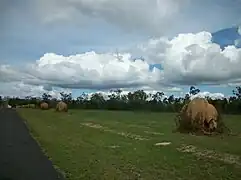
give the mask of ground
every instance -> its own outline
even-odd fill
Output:
[[[57,173],[53,166],[51,162],[43,153],[41,149],[36,142],[30,135],[28,130],[24,122],[19,116],[15,110],[11,109],[0,109],[0,180],[52,180],[63,179],[60,173]]]
[[[27,123],[29,129],[44,151],[50,158],[57,169],[62,172],[67,179],[96,179],[100,180],[121,179],[168,180],[172,179],[187,180],[200,180],[241,179],[241,136],[218,136],[214,137],[198,136],[176,133],[171,132],[175,127],[174,118],[175,114],[165,113],[130,112],[83,110],[71,110],[67,113],[58,113],[53,110],[49,110],[43,111],[35,109],[18,109],[19,113]],[[227,125],[236,134],[241,132],[241,116],[228,115],[223,118]],[[169,142],[172,143],[165,146],[156,143]]]

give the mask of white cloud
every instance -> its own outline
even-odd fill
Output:
[[[196,97],[200,97],[204,98],[208,97],[214,100],[217,99],[221,99],[225,98],[225,95],[221,93],[213,93],[205,91],[203,92],[201,92],[195,95],[193,95],[189,98],[192,99],[194,99]],[[105,100],[108,100],[109,99],[109,95],[113,94],[111,92],[103,91],[98,91],[96,92],[95,93],[99,93],[103,96]],[[149,95],[152,94],[152,95],[156,93],[157,92],[159,91],[151,90],[144,90],[145,93]],[[121,96],[126,95],[130,92],[134,92],[132,91],[122,91],[121,94]],[[92,93],[88,93],[87,95],[87,99],[90,99],[91,97],[94,93]],[[166,94],[162,97],[162,101],[164,98],[168,98],[171,94]],[[181,96],[177,95],[173,96],[176,98],[183,97],[183,95],[186,95],[184,94]],[[147,99],[147,100],[151,100],[152,98],[150,95]]]
[[[48,90],[45,89],[44,86],[37,86],[25,84],[21,82],[6,82],[4,83],[0,83],[1,88],[0,89],[0,95],[5,96],[15,97],[19,97],[23,98],[27,96],[36,97],[41,97],[43,93],[47,93],[53,97],[54,98],[60,99],[60,92],[70,93],[71,91],[67,89],[60,89],[60,87],[57,91],[56,89]]]
[[[241,83],[241,50],[232,46],[228,46],[222,51],[218,45],[211,42],[212,35],[206,31],[194,34],[190,33],[186,34],[180,34],[170,40],[163,38],[153,39],[139,46],[134,53],[145,56],[145,61],[139,60],[132,61],[132,53],[120,53],[121,59],[118,59],[115,54],[107,53],[98,54],[92,51],[81,54],[66,56],[59,55],[52,53],[47,53],[34,63],[26,65],[20,68],[13,67],[5,65],[0,66],[0,81],[5,82],[21,81],[26,84],[37,85],[42,85],[50,87],[72,88],[101,89],[124,88],[137,88],[147,86],[153,89],[170,88],[182,84],[187,85],[202,84],[214,84],[225,83],[234,84]],[[149,69],[149,63],[157,63],[161,64],[162,70],[155,68],[151,71]]]
[[[195,34],[183,34],[178,36],[170,41],[171,47],[167,50],[165,62],[163,63],[164,69],[164,73],[170,80],[182,83],[193,83],[212,82],[214,83],[218,81],[230,81],[235,80],[241,78],[241,73],[239,68],[241,64],[241,49],[238,49],[233,46],[228,46],[222,51],[220,48],[220,46],[211,42],[211,34],[206,32],[203,32]]]
[[[51,91],[53,87],[100,89],[121,88],[134,89],[145,86],[152,89],[167,91],[181,84],[192,85],[203,83],[210,84],[226,83],[230,85],[241,84],[241,49],[230,46],[222,51],[218,45],[211,42],[211,33],[203,31],[207,30],[211,31],[230,26],[241,22],[240,15],[241,10],[240,1],[228,2],[224,0],[203,1],[179,0],[63,0],[53,0],[33,1],[27,0],[26,6],[13,6],[11,2],[7,3],[5,10],[9,18],[4,17],[0,19],[6,26],[2,34],[6,33],[2,42],[8,42],[12,48],[3,49],[3,56],[0,61],[4,58],[5,62],[10,61],[7,54],[14,54],[14,59],[19,56],[25,57],[31,54],[35,57],[39,54],[43,56],[38,60],[29,64],[21,64],[20,59],[18,63],[21,67],[0,64],[0,82],[22,83],[27,86],[38,87]],[[127,46],[147,37],[151,39],[130,50],[122,53],[123,59],[120,61],[111,54],[106,52],[98,53],[102,47]],[[155,69],[149,72],[149,64],[161,64],[162,70]],[[68,55],[78,51],[82,51],[86,49],[93,49],[97,51]],[[145,61],[132,61],[131,57],[141,57],[145,57]],[[122,41],[114,43],[115,36],[121,37]],[[23,51],[15,44],[26,44]],[[113,33],[108,38],[100,32]],[[36,16],[41,19],[44,24],[40,24]],[[166,38],[178,34],[180,34],[171,39]],[[76,38],[80,34],[87,37]],[[240,44],[241,40],[237,40],[235,44]],[[79,44],[86,44],[85,48]],[[104,40],[103,45],[99,42]]]
[[[43,86],[38,86],[25,84],[21,82],[11,82],[5,83],[7,82],[3,83],[0,83],[1,87],[0,90],[0,94],[1,96],[10,97],[18,97],[23,98],[28,96],[35,97],[41,97],[43,93],[47,93],[51,95],[54,98],[60,99],[61,97],[60,92],[69,93],[73,92],[69,89],[63,89],[59,88],[47,89]],[[181,97],[177,94],[180,94],[182,98],[186,94],[182,92],[181,93],[182,89],[177,87],[163,89],[155,90],[149,87],[142,87],[139,89],[143,89],[145,93],[150,94],[154,94],[157,92],[165,92],[165,95],[161,98],[163,99],[176,92],[175,98],[176,97]],[[201,92],[191,97],[192,100],[195,97],[201,97],[206,98],[204,97],[209,97],[212,99],[221,99],[225,97],[224,94],[220,93],[212,93],[205,91],[206,92]],[[86,93],[87,97],[89,100],[94,93],[99,93],[103,96],[105,100],[109,99],[109,95],[111,95],[111,91],[98,91],[90,93]],[[130,92],[133,92],[137,89],[127,89],[123,89],[123,90],[120,95],[126,95]],[[146,100],[152,100],[151,96]],[[72,98],[76,99],[78,95],[75,98],[75,96]]]
[[[148,40],[148,41],[138,45],[129,49],[134,57],[138,57],[142,56],[149,64],[161,64],[164,62],[166,54],[166,50],[170,47],[168,38],[162,37],[161,38],[153,39]]]
[[[241,47],[241,38],[240,36],[240,38],[239,38],[234,41],[234,45],[237,47]],[[238,34],[241,36],[241,25],[238,27]]]
[[[241,24],[238,28],[238,32],[241,36]]]
[[[93,20],[97,19],[104,20],[119,27],[121,27],[127,30],[135,30],[140,27],[139,31],[146,30],[150,31],[153,28],[152,32],[156,33],[163,32],[164,29],[167,30],[167,24],[169,19],[174,17],[179,10],[180,6],[185,6],[189,0],[183,0],[182,2],[175,0],[157,0],[153,1],[147,0],[121,0],[123,1],[115,0],[57,0],[50,0],[46,1],[45,0],[41,1],[37,1],[35,5],[38,14],[45,23],[52,23],[58,21],[70,21],[87,24],[91,19]],[[162,25],[162,29],[158,28]],[[152,27],[151,29],[148,27]]]
[[[137,52],[141,53],[144,57],[148,63],[154,63],[161,64],[163,69],[163,76],[165,82],[190,85],[203,83],[210,84],[215,84],[231,82],[240,82],[241,78],[241,73],[240,69],[241,65],[241,49],[237,48],[233,46],[229,46],[222,50],[219,45],[211,42],[212,37],[211,33],[207,32],[200,32],[195,34],[191,33],[184,34],[180,34],[169,41],[163,38],[149,41],[145,44],[143,44],[139,47]]]
[[[212,93],[205,91],[206,92],[201,92],[197,94],[190,97],[190,99],[194,99],[196,97],[200,97],[204,98],[208,97],[214,100],[217,99],[221,99],[225,98],[224,94],[220,93]]]
[[[156,88],[156,90],[149,87],[141,87],[140,89],[144,91],[148,96],[147,100],[151,100],[152,99],[152,95],[156,94],[158,92],[165,92],[166,94],[162,96],[162,100],[163,99],[169,96],[170,94],[171,96],[171,93],[175,92],[179,92],[183,89],[175,87],[171,88],[165,88],[157,90]],[[87,99],[90,99],[91,97],[94,93],[98,93],[102,95],[106,101],[107,100],[109,99],[109,95],[113,94],[112,93],[116,94],[115,92],[105,91],[96,91],[98,92],[86,93],[87,95]],[[132,88],[134,89],[126,88],[128,89],[122,89],[122,92],[120,94],[121,96],[126,95],[128,95],[129,92],[133,93],[133,92],[137,90],[137,89]]]
[[[151,36],[160,35],[174,35],[178,33],[196,32],[204,30],[211,31],[234,25],[240,23],[241,19],[239,17],[241,9],[240,2],[228,2],[224,0],[203,1],[179,0],[102,0],[44,0],[36,2],[35,7],[39,17],[45,22],[51,23],[59,21],[78,23],[87,25],[92,20],[100,19],[128,31],[133,29],[133,32],[145,32]]]
[[[53,53],[46,54],[34,63],[26,65],[23,69],[14,69],[9,66],[0,66],[0,72],[1,76],[0,81],[22,81],[27,84],[37,85],[40,84],[46,84],[50,86],[56,86],[66,88],[76,88],[105,89],[115,88],[134,87],[155,84],[161,79],[161,73],[157,68],[152,71],[149,71],[149,65],[145,62],[141,60],[131,60],[130,54],[122,54],[122,59],[120,60],[112,54],[98,54],[94,52],[85,52],[87,53],[74,55],[66,57],[61,55],[57,55]]]

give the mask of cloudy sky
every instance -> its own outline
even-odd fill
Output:
[[[40,96],[43,92],[47,92],[56,97],[60,91],[72,92],[75,97],[83,92],[107,91],[114,88],[121,88],[126,91],[132,91],[140,88],[149,91],[163,91],[168,95],[172,94],[181,95],[187,92],[190,85],[194,85],[200,88],[205,93],[228,96],[237,85],[241,85],[241,0],[100,0],[0,0],[0,95],[9,96]]]

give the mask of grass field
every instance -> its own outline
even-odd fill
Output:
[[[69,113],[57,113],[53,110],[45,111],[30,109],[18,109],[19,113],[26,121],[33,135],[37,140],[56,166],[63,172],[67,178],[73,180],[77,179],[106,180],[122,179],[167,180],[219,180],[223,179],[228,180],[236,180],[241,179],[241,136],[208,137],[187,135],[188,134],[171,133],[174,128],[174,114],[162,113],[123,112],[79,110],[70,110]],[[224,116],[224,120],[234,133],[241,133],[241,116]],[[171,144],[166,146],[154,145],[161,142],[171,142]]]

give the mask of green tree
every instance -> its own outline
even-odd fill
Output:
[[[189,93],[192,95],[195,95],[199,93],[200,91],[200,90],[193,86],[191,86],[190,89]]]
[[[61,101],[66,102],[64,103],[71,104],[72,102],[72,93],[66,93],[62,92],[60,93],[61,97]]]

